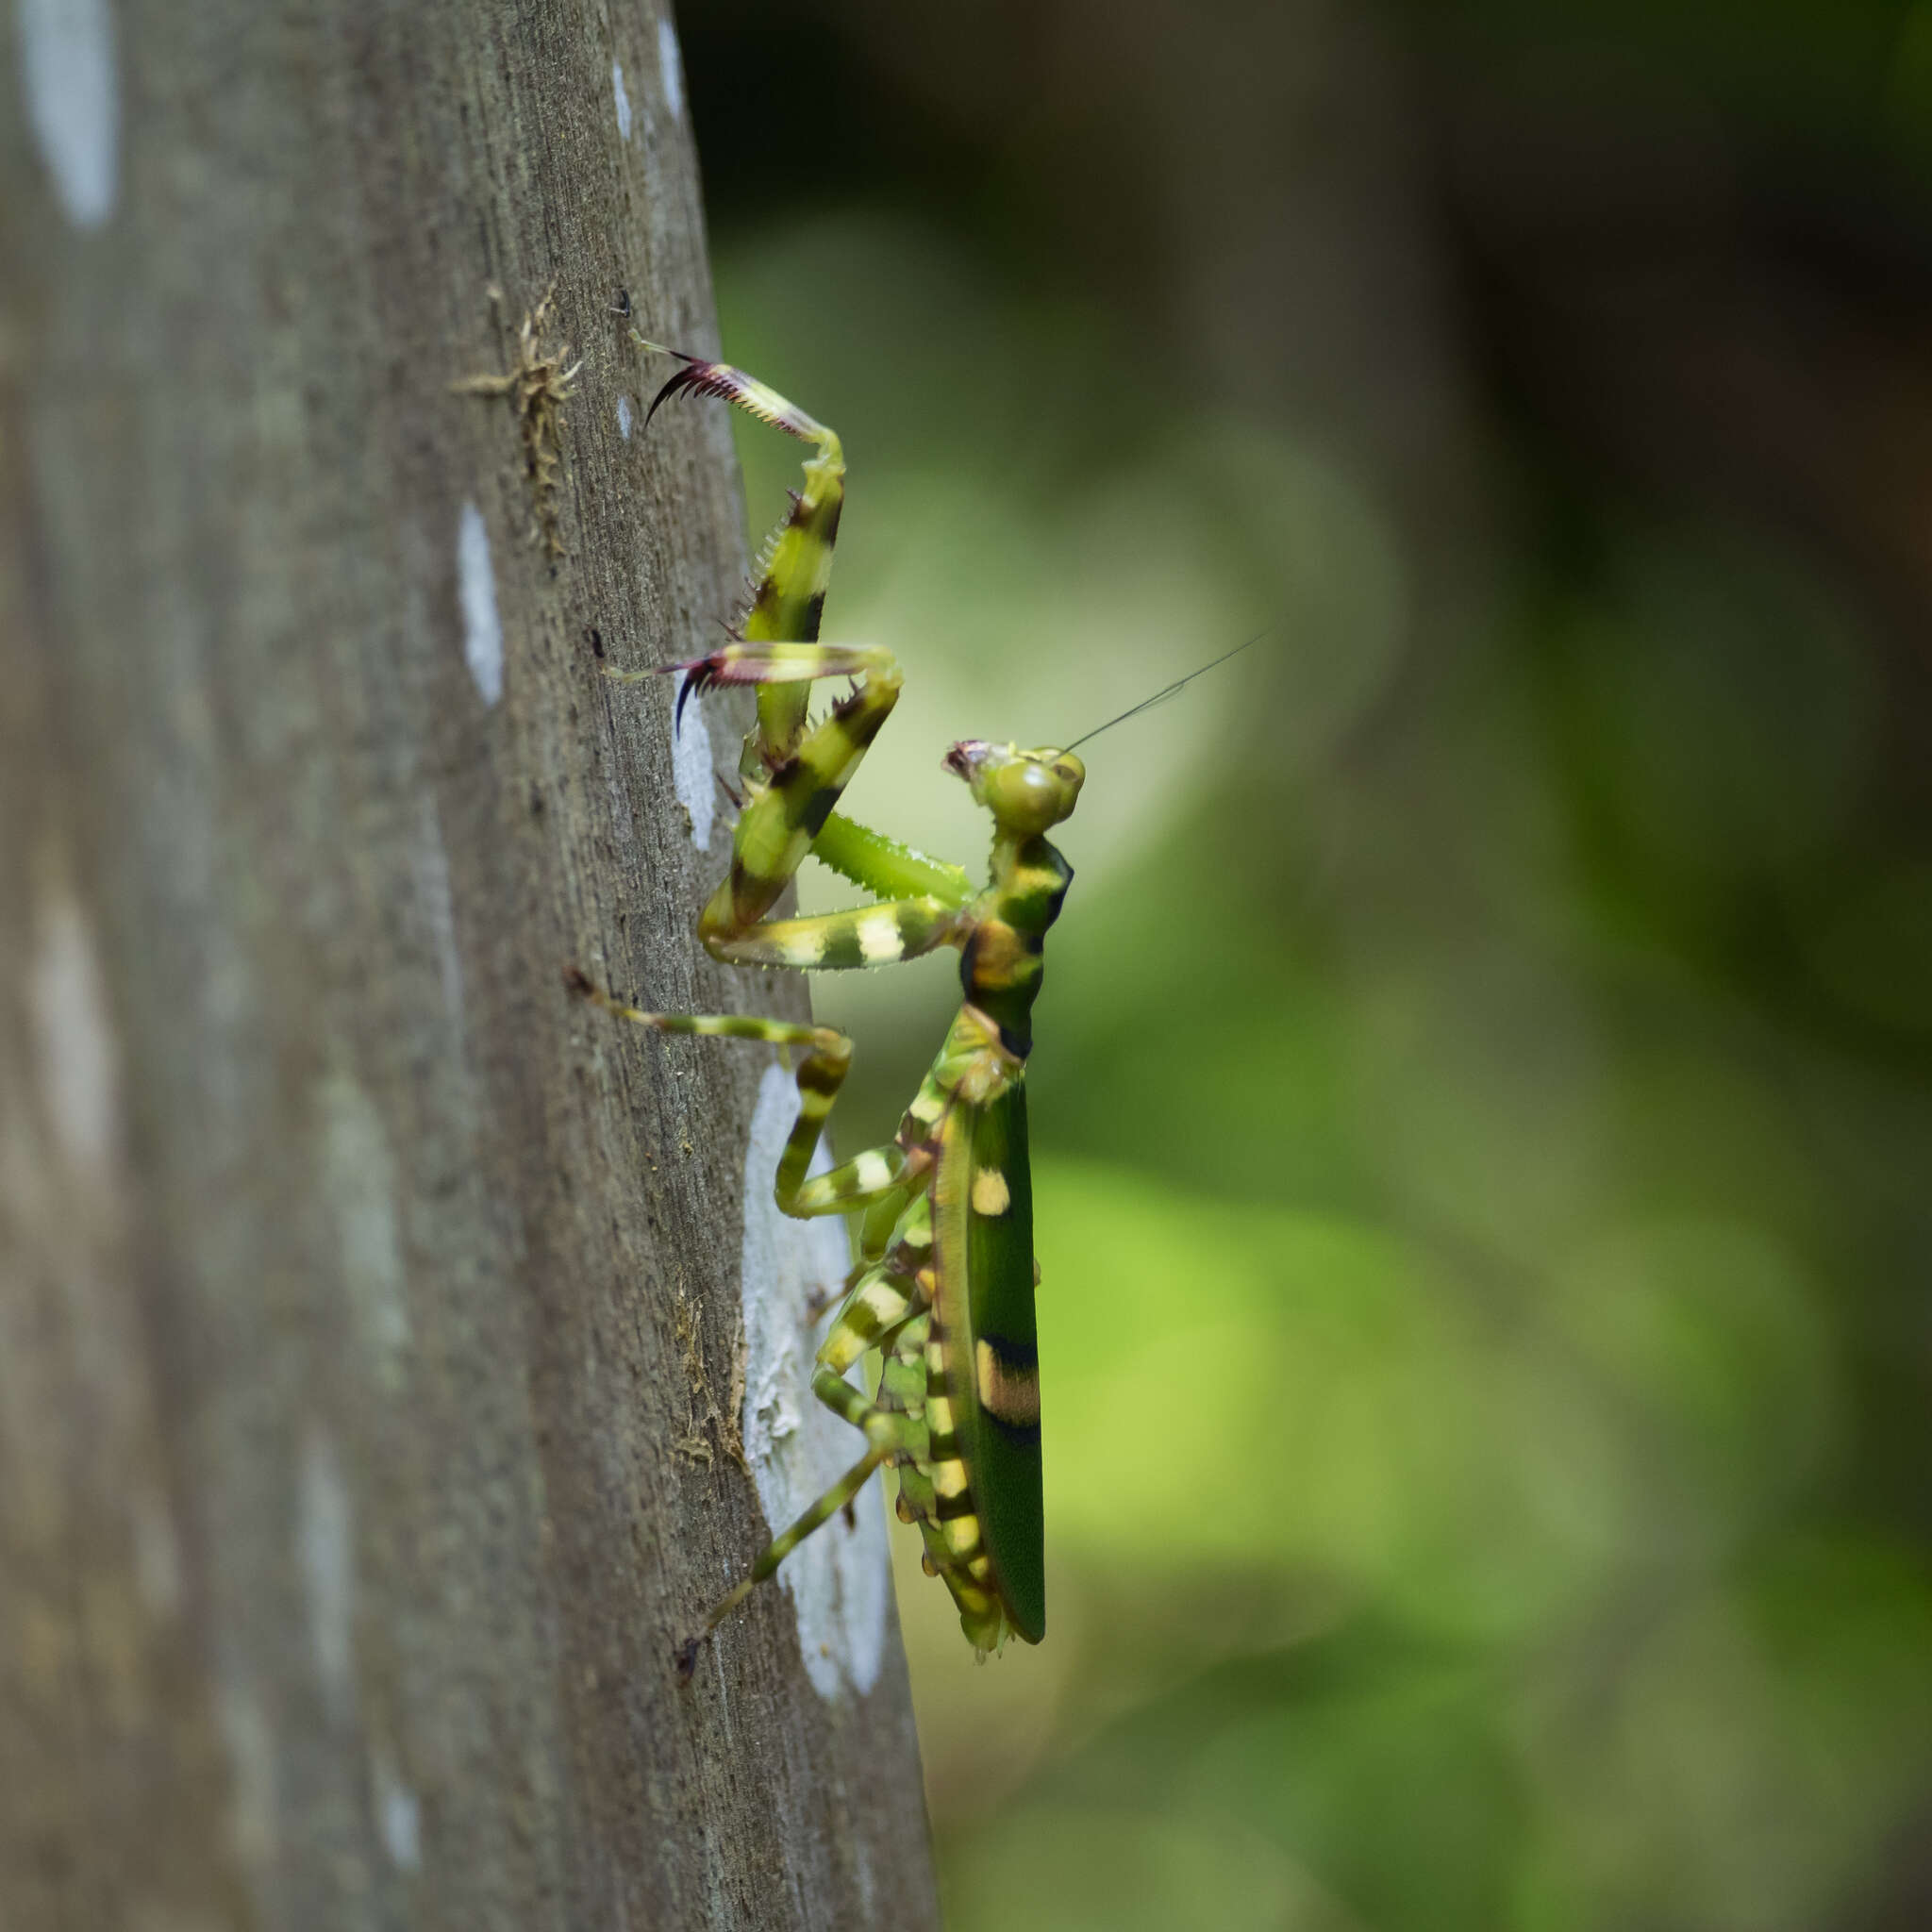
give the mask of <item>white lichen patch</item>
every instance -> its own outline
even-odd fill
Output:
[[[144,1607],[157,1617],[171,1619],[179,1612],[185,1593],[181,1547],[166,1502],[152,1490],[135,1490],[130,1501],[137,1591]]]
[[[666,16],[658,21],[658,42],[661,82],[665,102],[674,119],[682,117],[685,94],[680,48],[671,20]]]
[[[117,190],[119,134],[118,85],[111,11],[106,0],[15,0],[18,55],[28,124],[64,213],[75,225],[88,229],[104,224],[111,213]]]
[[[97,1184],[115,1156],[119,1134],[119,1049],[108,1013],[105,983],[90,924],[78,903],[63,890],[42,906],[29,973],[28,993],[42,1099],[57,1147],[80,1178]]]
[[[716,820],[719,792],[711,740],[699,703],[686,706],[682,722],[673,726],[673,774],[675,792],[689,818],[694,844],[701,850],[708,850]]]
[[[411,1335],[405,1266],[394,1188],[395,1156],[381,1115],[361,1087],[346,1073],[325,1076],[316,1094],[322,1191],[335,1226],[342,1280],[358,1341],[383,1387],[393,1393],[404,1384]]]
[[[372,1793],[379,1832],[390,1859],[399,1870],[413,1873],[421,1867],[421,1807],[416,1792],[403,1780],[388,1754],[378,1751],[373,1755],[371,1773]]]
[[[810,1302],[837,1292],[851,1264],[843,1224],[834,1216],[802,1223],[781,1213],[773,1196],[774,1174],[798,1109],[792,1076],[774,1064],[763,1074],[747,1148],[741,1274],[747,1379],[741,1423],[745,1450],[767,1523],[774,1531],[792,1520],[864,1453],[863,1438],[815,1401],[809,1389],[818,1334],[806,1320]],[[882,1667],[890,1579],[882,1506],[876,1483],[856,1498],[850,1523],[836,1517],[790,1556],[776,1575],[794,1604],[806,1673],[822,1697],[871,1690]],[[812,1172],[823,1172],[829,1160],[823,1144]]]
[[[217,1718],[230,1764],[228,1832],[233,1853],[252,1882],[258,1905],[265,1900],[267,1880],[278,1847],[278,1785],[275,1740],[267,1716],[249,1678],[230,1669],[222,1672],[216,1701]]]
[[[632,435],[633,418],[632,407],[628,395],[620,393],[616,406],[616,416],[621,437],[627,441]]]
[[[494,706],[503,694],[503,632],[498,614],[489,536],[480,509],[474,502],[465,502],[460,512],[458,544],[458,575],[465,660],[486,705]]]
[[[457,942],[453,894],[447,856],[434,797],[425,791],[420,803],[418,836],[410,849],[410,869],[415,900],[434,947],[447,1016],[459,1034],[462,1026],[464,999],[462,964]]]
[[[304,1441],[297,1504],[297,1554],[306,1594],[312,1656],[325,1699],[335,1715],[346,1714],[353,1702],[353,1625],[355,1585],[352,1504],[334,1445],[325,1435],[314,1430]]]
[[[632,135],[633,120],[631,105],[626,92],[621,64],[613,59],[611,75],[617,119],[621,138],[628,142]]]

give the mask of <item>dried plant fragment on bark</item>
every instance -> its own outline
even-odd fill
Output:
[[[531,536],[554,558],[565,554],[558,531],[556,497],[562,456],[560,438],[563,406],[573,393],[572,383],[583,365],[581,359],[571,363],[569,343],[545,344],[555,320],[554,281],[533,310],[526,310],[517,330],[514,365],[506,373],[471,375],[451,385],[455,393],[508,396],[520,424],[526,475],[537,513]],[[492,283],[488,291],[492,308],[501,317],[505,300],[502,290]]]

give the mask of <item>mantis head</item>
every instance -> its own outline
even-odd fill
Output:
[[[991,810],[1000,831],[1018,837],[1036,836],[1071,816],[1086,775],[1083,762],[1072,753],[1052,748],[1025,750],[975,739],[955,742],[943,758],[945,768],[967,781],[976,802]]]

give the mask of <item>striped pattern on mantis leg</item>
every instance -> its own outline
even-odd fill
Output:
[[[1013,1635],[1037,1643],[1045,1626],[1032,1208],[1024,1078],[1046,932],[1058,915],[1073,872],[1044,834],[1074,811],[1085,774],[1070,752],[961,741],[942,760],[993,816],[994,841],[987,885],[842,817],[836,805],[898,699],[902,674],[887,649],[817,641],[844,488],[839,439],[763,384],[726,365],[685,358],[652,407],[679,392],[722,397],[816,447],[790,515],[764,545],[749,608],[725,646],[683,664],[678,704],[713,686],[755,686],[759,708],[739,766],[746,790],[728,874],[702,913],[698,933],[715,958],[739,964],[818,969],[885,965],[949,945],[960,950],[963,1002],[893,1141],[813,1177],[808,1168],[850,1063],[851,1042],[834,1029],[767,1019],[661,1014],[622,1006],[575,973],[573,986],[615,1015],[666,1032],[757,1041],[804,1050],[796,1075],[801,1108],[774,1181],[779,1207],[791,1215],[858,1214],[858,1260],[818,1354],[814,1393],[866,1438],[866,1454],[757,1557],[747,1577],[709,1612],[707,1633],[808,1536],[831,1519],[883,1463],[898,1471],[898,1513],[922,1531],[924,1567],[948,1585],[969,1641],[983,1654]],[[765,917],[808,852],[875,897],[873,904],[816,917]],[[817,724],[808,718],[808,684],[836,675],[855,682]],[[843,1378],[864,1353],[883,1357],[877,1396],[870,1398]]]

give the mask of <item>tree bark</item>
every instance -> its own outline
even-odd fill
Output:
[[[500,5],[17,0],[0,35],[0,1923],[9,1927],[924,1925],[938,1923],[904,1664],[883,1597],[871,1654],[842,1664],[780,1588],[763,1589],[678,1682],[675,1651],[770,1530],[739,1450],[741,1263],[770,1269],[745,1146],[767,1050],[646,1038],[570,1000],[569,962],[669,1008],[804,1012],[802,989],[718,969],[693,944],[693,915],[726,858],[702,761],[675,772],[668,690],[599,675],[686,655],[736,600],[742,565],[738,492],[722,410],[669,411],[642,437],[648,376],[619,308],[673,341],[715,342],[693,155],[670,25],[645,7]],[[541,417],[577,358],[552,491]],[[523,365],[534,389],[506,395],[452,385]],[[526,348],[517,326],[556,288]]]

